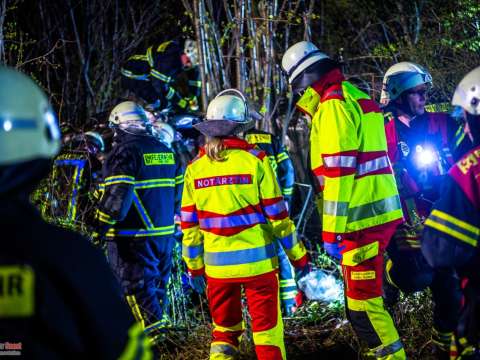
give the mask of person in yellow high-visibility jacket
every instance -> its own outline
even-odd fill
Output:
[[[323,197],[323,211],[322,218],[324,249],[331,255],[341,260],[345,284],[347,315],[358,337],[365,341],[377,359],[405,359],[405,353],[392,319],[383,306],[382,292],[383,254],[390,238],[398,224],[404,220],[395,180],[387,154],[387,147],[382,113],[376,103],[366,94],[345,80],[338,64],[323,53],[312,43],[304,41],[291,46],[283,56],[282,66],[295,93],[303,93],[295,106],[312,120],[310,140],[311,146],[311,167]]]
[[[297,239],[294,225],[290,218],[274,172],[266,154],[234,135],[248,129],[253,123],[250,118],[246,100],[240,92],[232,89],[220,93],[208,106],[206,121],[194,126],[207,137],[205,146],[186,169],[181,215],[183,232],[182,251],[194,289],[201,291],[204,273],[208,279],[207,296],[213,321],[213,339],[211,344],[210,359],[234,359],[238,351],[239,341],[244,328],[242,316],[241,295],[242,287],[245,293],[252,322],[253,338],[258,359],[278,360],[286,358],[283,337],[283,324],[280,310],[278,269],[278,260],[275,245],[276,239],[281,243],[293,264],[303,275],[309,271],[307,254],[303,243]]]

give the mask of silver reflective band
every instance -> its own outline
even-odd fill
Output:
[[[397,352],[403,348],[403,346],[400,339],[389,345],[383,347],[379,349],[374,351],[376,359],[377,358],[382,358],[388,355],[393,354]]]
[[[348,218],[349,222],[357,221],[376,216],[382,215],[395,210],[401,209],[400,199],[398,195],[394,195],[394,196],[366,204],[355,207],[348,210]]]
[[[387,156],[383,156],[381,157],[376,159],[370,160],[364,163],[358,165],[357,170],[357,175],[363,175],[370,172],[388,167],[390,164],[389,160]]]
[[[349,202],[338,202],[334,201],[324,200],[323,207],[323,213],[327,215],[338,216],[347,216],[348,212],[348,208]]]
[[[324,163],[326,167],[349,167],[353,168],[356,167],[356,157],[354,156],[347,156],[341,155],[339,156],[332,156],[324,157]]]

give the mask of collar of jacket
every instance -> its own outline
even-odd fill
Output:
[[[340,70],[341,69],[335,68],[330,71],[326,73],[323,77],[312,85],[312,87],[320,96],[322,98],[329,88],[335,85],[342,84],[340,83],[346,79]]]
[[[237,137],[231,136],[222,139],[222,141],[226,149],[239,149],[250,150],[255,148],[255,144],[250,144],[244,140]],[[204,147],[201,147],[199,151],[199,156],[205,155],[205,151]]]

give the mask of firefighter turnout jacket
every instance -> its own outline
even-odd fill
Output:
[[[323,192],[323,241],[334,242],[341,239],[342,235],[400,220],[403,216],[397,189],[390,162],[387,155],[387,147],[382,115],[378,106],[369,96],[345,81],[339,70],[333,70],[310,88],[297,105],[299,109],[312,115],[312,126],[310,138],[311,146],[311,168],[318,182],[317,187]]]
[[[151,359],[151,353],[140,325],[135,323],[127,305],[122,298],[119,286],[101,252],[93,247],[88,241],[77,234],[45,223],[28,202],[2,197],[2,207],[0,211],[0,222],[2,226],[16,228],[8,236],[8,241],[2,242],[2,250],[0,254],[0,337],[2,344],[1,353],[8,351],[10,355],[19,354],[22,358],[35,359],[99,358],[104,359]]]
[[[201,85],[199,74],[198,67],[194,67],[186,72],[187,79],[188,97],[183,97],[175,83],[177,76],[182,70],[181,56],[182,50],[177,41],[167,41],[156,47],[150,45],[145,54],[135,55],[130,57],[121,69],[121,73],[125,78],[138,81],[150,82],[156,92],[163,107],[168,102],[181,109],[186,109],[190,101],[197,101],[195,98],[199,96]]]
[[[478,309],[480,305],[480,277],[478,271],[479,254],[478,249],[478,241],[480,237],[480,147],[476,147],[464,155],[449,171],[439,199],[434,205],[431,213],[425,222],[425,226],[422,243],[422,251],[431,267],[442,269],[455,268],[462,279],[464,300],[455,336],[455,341],[451,345],[450,358],[469,358],[479,346],[479,340]]]
[[[294,224],[290,219],[279,187],[269,160],[265,153],[256,149],[245,141],[237,138],[228,138],[223,140],[226,147],[224,161],[213,163],[202,149],[197,157],[191,162],[186,171],[181,213],[183,237],[183,257],[191,274],[196,275],[205,272],[208,277],[222,279],[244,278],[264,274],[275,270],[278,266],[274,237],[279,240],[294,265],[304,266],[307,260],[305,246],[297,238]]]
[[[104,177],[104,193],[99,204],[98,218],[107,239],[126,238],[136,238],[173,235],[175,229],[174,220],[174,213],[179,214],[179,208],[183,183],[183,175],[182,170],[172,150],[150,136],[132,135],[118,131],[116,140],[118,144],[109,155],[104,165],[103,171]]]

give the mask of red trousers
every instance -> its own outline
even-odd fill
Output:
[[[242,305],[241,300],[243,287],[246,297],[248,309],[251,317],[253,336],[257,358],[263,360],[280,360],[285,359],[285,352],[283,338],[283,323],[280,311],[278,274],[274,271],[269,273],[253,277],[238,279],[220,279],[208,278],[207,295],[211,314],[213,321],[213,338],[211,346],[210,359],[232,359],[237,353],[240,339],[244,329],[244,324],[242,316]]]

